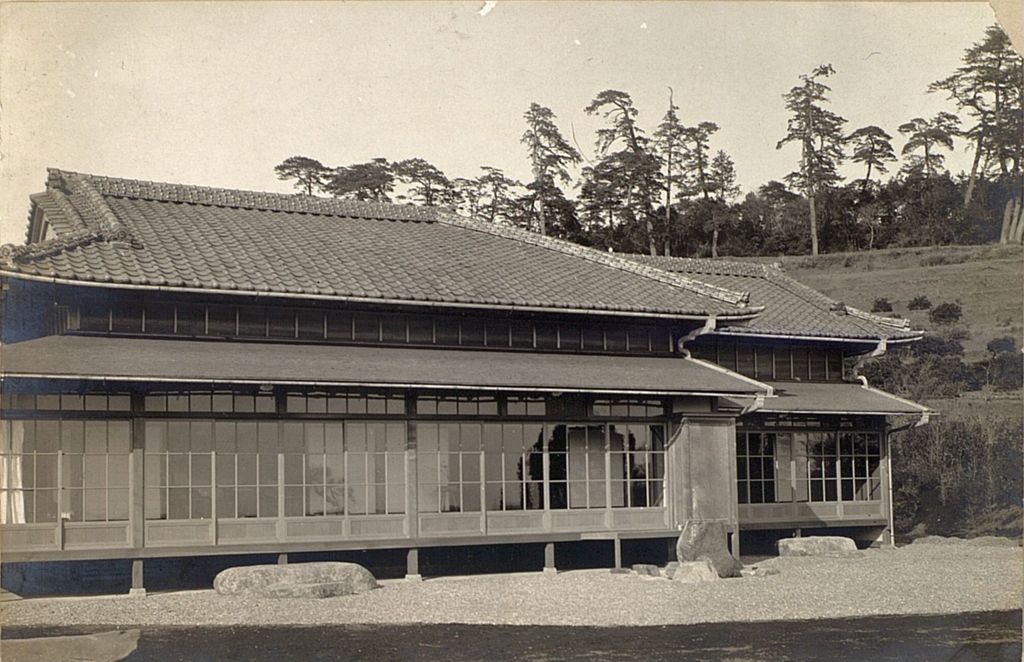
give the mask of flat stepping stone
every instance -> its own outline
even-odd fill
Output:
[[[246,566],[230,568],[219,573],[214,580],[214,588],[220,595],[250,595],[268,597],[329,597],[361,593],[377,587],[377,583],[373,575],[363,566],[354,563],[332,562],[318,562],[281,565],[273,564]]]

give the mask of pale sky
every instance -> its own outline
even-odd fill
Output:
[[[782,95],[817,64],[832,63],[832,110],[849,119],[847,129],[878,123],[902,144],[896,128],[909,119],[953,108],[941,95],[925,93],[928,84],[953,72],[962,54],[996,19],[986,3],[608,3],[498,3],[486,12],[483,2],[432,3],[112,3],[0,3],[0,242],[23,242],[29,194],[44,189],[46,166],[114,176],[283,192],[292,188],[275,178],[272,167],[290,155],[307,155],[336,166],[375,158],[426,158],[451,176],[477,177],[479,165],[493,165],[524,181],[531,175],[521,140],[524,112],[533,100],[553,109],[566,136],[574,133],[587,158],[594,158],[593,131],[600,123],[582,110],[598,92],[610,88],[629,91],[640,110],[640,123],[651,132],[666,110],[670,85],[683,122],[715,121],[721,128],[712,145],[732,155],[744,191],[785,175],[795,167],[798,147],[774,148],[787,127]],[[968,168],[970,156],[961,143],[947,162],[954,172]]]

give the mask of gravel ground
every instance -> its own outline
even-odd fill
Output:
[[[958,545],[914,545],[896,549],[874,549],[850,558],[785,557],[766,561],[779,568],[780,574],[761,578],[749,577],[694,584],[595,570],[563,572],[553,576],[536,573],[429,579],[421,583],[386,581],[381,588],[361,595],[324,599],[257,599],[224,596],[208,591],[151,594],[147,597],[56,598],[24,600],[0,604],[0,624],[7,626],[130,625],[283,625],[435,623],[622,626],[826,618],[896,614],[935,614],[1022,608],[1024,576],[1024,553],[1020,548]]]

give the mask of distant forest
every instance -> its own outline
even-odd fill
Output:
[[[274,168],[279,179],[293,181],[299,192],[366,201],[398,202],[445,207],[491,222],[515,226],[607,250],[688,256],[812,254],[904,246],[979,243],[1022,243],[1024,225],[1024,62],[999,26],[990,26],[981,40],[963,52],[962,65],[927,89],[948,99],[950,109],[931,117],[907,118],[894,137],[878,126],[851,127],[831,106],[829,84],[842,85],[841,73],[828,64],[815,67],[779,98],[790,114],[787,126],[778,128],[777,148],[793,155],[794,170],[780,181],[769,181],[741,198],[733,158],[714,144],[719,125],[709,119],[690,127],[682,123],[671,97],[661,122],[654,129],[638,125],[638,110],[627,91],[603,90],[584,108],[586,113],[602,118],[605,124],[595,132],[595,160],[572,174],[585,161],[576,143],[565,138],[551,109],[534,102],[525,112],[522,142],[532,167],[532,182],[515,181],[497,167],[482,166],[478,177],[451,177],[422,158],[394,161],[384,158],[335,167],[308,156],[291,156]],[[960,144],[974,155],[970,171],[952,174],[944,166],[945,156]],[[862,177],[845,181],[838,169],[845,162],[859,165]]]

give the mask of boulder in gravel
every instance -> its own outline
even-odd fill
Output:
[[[377,583],[373,575],[364,567],[354,563],[332,562],[319,562],[281,565],[259,565],[230,568],[219,573],[214,580],[214,589],[221,595],[252,595],[264,597],[313,597],[320,598],[361,593],[375,588]]]
[[[715,569],[710,560],[706,559],[696,561],[680,562],[672,577],[672,581],[688,583],[695,583],[709,581],[715,581],[719,579],[719,574]]]
[[[637,574],[643,576],[647,576],[660,577],[661,575],[660,569],[656,565],[639,563],[632,566],[632,570]]]
[[[780,574],[779,568],[772,566],[760,566],[755,568],[753,572],[753,576],[758,577],[764,577],[776,575]]]
[[[718,576],[724,578],[741,576],[742,564],[732,556],[728,549],[726,528],[722,522],[695,521],[691,520],[686,523],[677,542],[676,551],[680,563],[704,560],[710,561]]]
[[[679,561],[670,561],[662,570],[663,576],[669,579],[672,579],[674,574],[677,569],[679,565]]]
[[[778,556],[834,556],[857,555],[858,550],[854,541],[849,538],[837,536],[810,536],[806,537],[782,539],[778,540]]]

